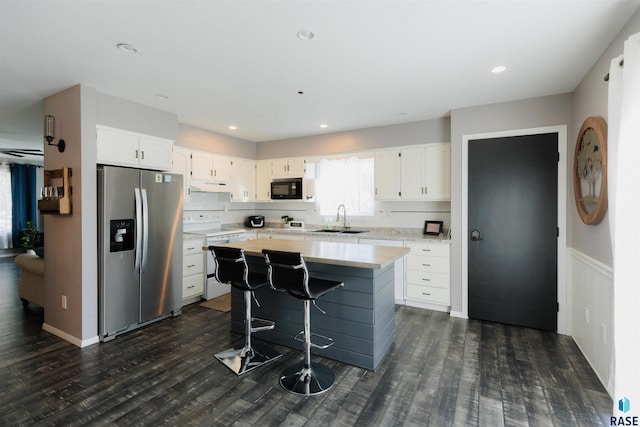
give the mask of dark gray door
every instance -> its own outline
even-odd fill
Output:
[[[555,331],[557,327],[557,203],[558,140],[556,133],[469,141],[468,190],[468,304],[470,318],[485,320]]]

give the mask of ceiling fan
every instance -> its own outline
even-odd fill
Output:
[[[43,153],[41,149],[29,149],[7,148],[0,148],[0,154],[4,154],[15,157],[36,156],[43,156]]]

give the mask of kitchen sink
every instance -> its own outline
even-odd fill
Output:
[[[365,230],[338,230],[323,229],[319,230],[314,230],[314,232],[325,233],[331,233],[350,234],[358,234],[368,232]]]

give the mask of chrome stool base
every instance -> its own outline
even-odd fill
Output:
[[[280,377],[280,384],[286,390],[294,394],[306,396],[312,396],[322,394],[331,388],[335,381],[335,374],[330,368],[322,364],[313,364],[311,368],[305,367],[305,363],[303,362],[286,369]]]
[[[215,357],[233,372],[239,376],[247,373],[261,366],[282,356],[282,354],[265,345],[254,341],[251,348],[244,347],[240,349],[231,348],[216,354]]]

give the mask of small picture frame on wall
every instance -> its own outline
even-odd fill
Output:
[[[428,235],[438,235],[442,233],[443,231],[443,221],[432,221],[426,220],[428,221],[425,221],[423,234]]]

